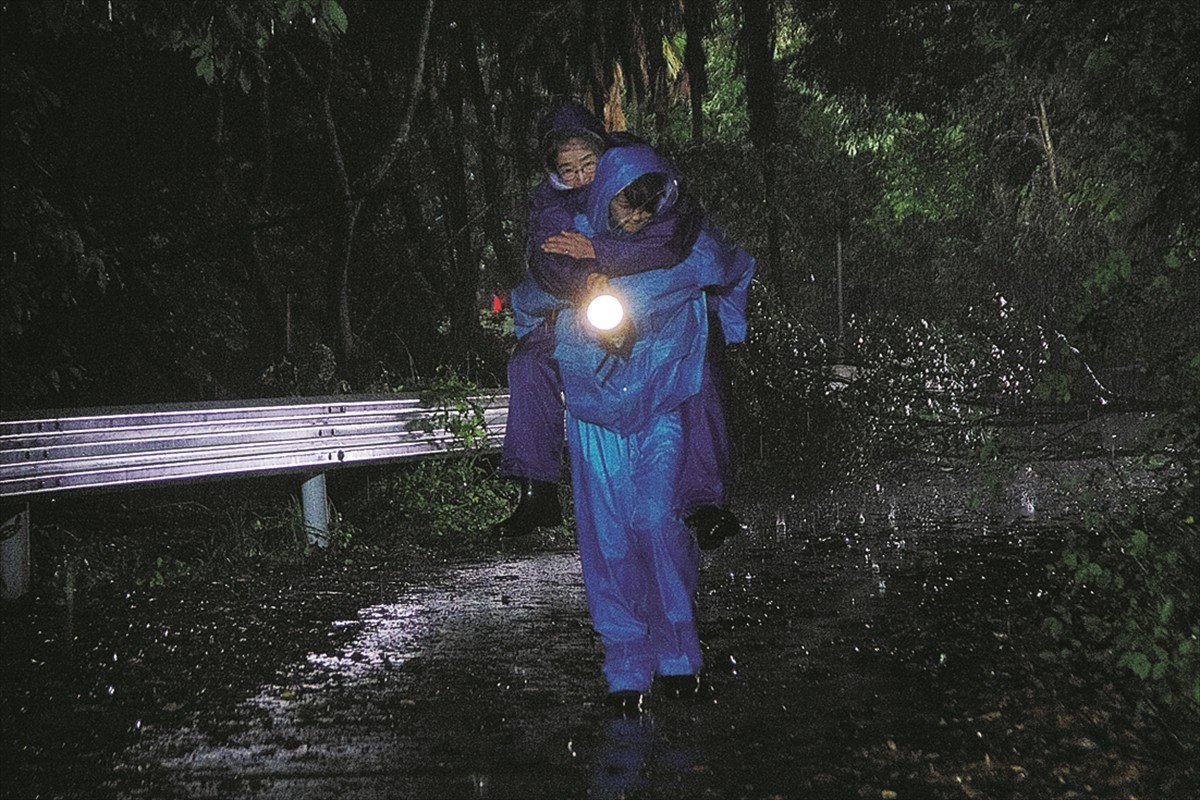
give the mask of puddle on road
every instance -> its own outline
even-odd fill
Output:
[[[642,721],[611,720],[601,705],[600,650],[591,632],[574,553],[537,554],[448,572],[435,584],[331,624],[344,643],[327,653],[316,653],[244,702],[230,725],[148,730],[128,753],[115,788],[126,795],[282,797],[543,797],[702,796],[705,791],[754,797],[849,789],[856,777],[855,755],[867,747],[949,751],[962,749],[963,727],[947,720],[946,693],[983,679],[1022,625],[1033,624],[1048,530],[1019,523],[999,528],[975,522],[912,523],[894,509],[814,514],[799,503],[756,512],[749,532],[704,559],[699,613],[711,692],[695,703],[654,702]],[[988,750],[983,732],[971,731],[979,758]]]
[[[452,570],[428,585],[389,602],[364,608],[353,618],[330,623],[331,637],[343,643],[328,652],[314,652],[231,711],[202,710],[196,724],[174,728],[150,728],[128,752],[113,788],[122,795],[180,796],[217,795],[310,797],[329,796],[331,783],[355,796],[395,796],[396,783],[377,777],[412,770],[417,780],[433,786],[443,781],[437,761],[413,756],[425,744],[457,738],[454,729],[480,711],[462,698],[440,699],[442,691],[544,693],[559,676],[538,668],[537,642],[522,640],[531,626],[545,628],[569,618],[577,624],[587,621],[577,557],[572,553],[547,553]],[[486,771],[458,774],[455,780],[481,788],[489,783]],[[579,624],[569,625],[581,645],[591,646],[590,638]],[[432,686],[411,679],[411,674],[433,670]],[[417,726],[405,731],[401,719],[424,715]],[[434,778],[420,777],[432,770]]]

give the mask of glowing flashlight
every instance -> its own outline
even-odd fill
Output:
[[[590,301],[586,309],[586,316],[589,323],[598,330],[604,332],[612,331],[619,327],[624,319],[624,310],[620,301],[614,296],[610,294],[599,294]]]
[[[622,361],[630,357],[635,337],[632,324],[626,317],[623,305],[615,295],[602,293],[593,297],[586,306],[585,315],[588,322],[599,334],[599,343],[605,355],[594,370],[598,376],[606,364],[612,364],[601,380],[602,385],[607,382]]]

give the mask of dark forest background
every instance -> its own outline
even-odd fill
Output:
[[[948,349],[991,324],[980,364],[998,347],[995,331],[1022,331],[1025,390],[1049,399],[1132,396],[1177,403],[1196,387],[1200,366],[1197,251],[1198,11],[1189,1],[1077,2],[734,0],[449,0],[7,1],[0,4],[3,39],[3,243],[0,261],[3,410],[387,389],[415,385],[448,367],[482,385],[502,385],[510,334],[492,302],[521,276],[526,194],[542,175],[530,141],[538,117],[556,97],[580,98],[616,129],[631,129],[675,157],[715,220],[759,258],[755,329],[744,369],[749,396],[823,361],[869,362],[855,347],[899,337],[915,348]]]

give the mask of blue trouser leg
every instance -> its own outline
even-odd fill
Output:
[[[564,435],[563,427],[562,382],[553,355],[555,344],[553,328],[543,324],[520,339],[509,360],[508,371],[510,398],[506,431],[501,454],[501,470],[504,475],[554,483],[561,478]]]
[[[728,484],[731,467],[730,451],[722,395],[716,383],[711,357],[706,362],[699,392],[681,405],[683,436],[683,463],[678,490],[678,509],[684,517],[701,506],[709,505],[722,507],[728,504]]]
[[[695,622],[695,593],[698,581],[698,548],[676,511],[676,486],[680,470],[682,433],[679,412],[659,416],[647,429],[627,437],[567,416],[581,565],[593,624],[606,650],[603,670],[611,690],[649,690],[654,674],[693,674],[701,670],[702,660]]]

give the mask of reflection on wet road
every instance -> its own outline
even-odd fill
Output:
[[[749,512],[747,534],[705,557],[699,600],[709,688],[698,701],[651,700],[643,720],[612,720],[603,706],[599,647],[588,622],[577,558],[571,551],[499,555],[493,561],[446,570],[435,580],[331,625],[329,650],[310,653],[235,708],[197,713],[191,724],[147,729],[126,755],[112,788],[126,796],[319,797],[787,797],[871,795],[905,788],[895,770],[880,770],[879,760],[929,752],[1016,763],[993,732],[1003,726],[998,708],[982,708],[978,718],[964,716],[960,695],[997,679],[996,668],[1022,627],[1038,624],[1038,581],[1044,569],[1046,533],[1015,520],[999,529],[980,522],[927,522],[883,498],[818,514],[799,503],[772,504]]]

